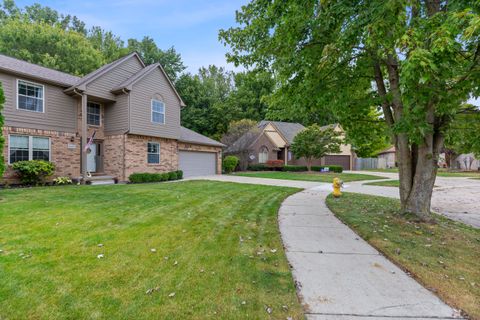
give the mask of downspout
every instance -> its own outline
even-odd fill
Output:
[[[130,130],[131,119],[130,108],[130,93],[124,88],[123,87],[122,92],[127,95],[128,117],[128,127],[126,133],[124,134],[123,141],[123,180],[125,181],[127,180],[126,173],[126,145],[127,135]]]

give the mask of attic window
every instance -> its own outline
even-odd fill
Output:
[[[165,106],[163,102],[161,101],[152,99],[151,102],[151,121],[154,123],[165,124]]]

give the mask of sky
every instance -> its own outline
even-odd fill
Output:
[[[129,38],[135,38],[140,39],[147,35],[153,38],[161,49],[166,49],[172,46],[180,53],[188,71],[194,73],[201,67],[211,64],[225,67],[229,70],[238,70],[231,64],[227,64],[225,56],[229,49],[218,41],[218,32],[221,27],[225,29],[235,25],[235,11],[248,2],[247,0],[211,0],[207,1],[195,0],[123,0],[111,1],[93,0],[72,1],[58,0],[32,1],[16,0],[17,6],[22,8],[26,5],[30,5],[36,2],[55,9],[61,13],[75,15],[87,24],[87,27],[98,26],[111,31],[125,41]]]

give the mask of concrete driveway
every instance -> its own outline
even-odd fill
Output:
[[[480,229],[480,180],[466,178],[444,177],[437,177],[432,197],[432,210],[446,216],[451,219],[465,223]],[[345,183],[345,191],[390,197],[399,198],[399,193],[398,188],[377,186],[369,186],[364,184],[373,181],[361,181],[357,182]],[[384,176],[390,179],[398,179],[398,173],[368,172],[374,175]],[[355,171],[355,173],[366,173],[361,171]]]

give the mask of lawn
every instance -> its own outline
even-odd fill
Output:
[[[340,219],[354,230],[363,238],[382,252],[390,259],[411,273],[420,282],[435,292],[447,303],[466,312],[474,319],[480,319],[480,269],[478,264],[480,260],[480,230],[436,215],[437,224],[418,223],[413,219],[399,214],[399,201],[394,199],[350,193],[344,193],[343,198],[335,199],[330,195],[327,199],[327,205]]]
[[[299,189],[215,182],[189,181],[185,182],[136,185],[78,186],[3,190],[0,196],[0,319],[248,319],[270,319],[303,318],[302,309],[298,301],[291,273],[282,246],[277,223],[277,211],[283,199]]]
[[[290,180],[300,180],[305,181],[324,182],[331,183],[336,176],[345,182],[356,181],[369,180],[386,179],[386,178],[378,176],[364,174],[350,173],[320,173],[292,172],[270,171],[259,171],[257,172],[243,172],[235,173],[235,175],[241,176],[263,178],[279,179]]]
[[[480,179],[480,172],[472,171],[467,172],[455,171],[451,171],[444,169],[440,168],[437,173],[437,176],[442,177],[475,177]],[[370,169],[364,170],[362,171],[377,172],[398,173],[398,168],[390,168],[388,169]]]
[[[394,187],[399,187],[399,180],[387,180],[385,181],[378,181],[366,183],[363,184],[365,185],[381,186]]]

